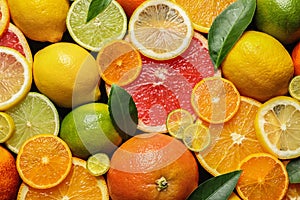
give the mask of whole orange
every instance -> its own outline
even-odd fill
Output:
[[[170,136],[160,133],[142,133],[131,138],[122,144],[114,153],[111,160],[111,167],[107,174],[107,181],[110,197],[111,195],[112,200],[151,200],[155,199],[172,200],[179,200],[186,199],[193,190],[197,188],[198,184],[199,175],[197,163],[193,155],[185,146],[182,142]]]
[[[0,178],[0,199],[3,200],[11,200],[16,199],[20,182],[20,178],[17,171],[15,161],[15,159],[11,153],[7,150],[1,146],[0,147]]]
[[[294,48],[292,52],[292,58],[294,65],[294,75],[300,75],[300,41],[299,41]]]
[[[117,0],[117,2],[121,5],[128,17],[130,17],[134,11],[139,5],[145,1],[147,0],[129,0],[131,1],[127,0]]]

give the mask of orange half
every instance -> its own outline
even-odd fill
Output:
[[[0,0],[0,37],[7,28],[9,24],[10,18],[9,10],[8,5],[6,0]]]

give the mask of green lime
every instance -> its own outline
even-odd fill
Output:
[[[3,143],[7,141],[12,135],[15,129],[15,125],[13,120],[11,116],[4,112],[0,112],[0,143]]]
[[[300,0],[257,0],[257,5],[254,19],[257,29],[263,32],[270,34],[284,44],[290,44],[300,39]]]
[[[67,16],[66,21],[67,28],[71,36],[78,44],[87,49],[93,51],[99,51],[102,46],[111,41],[117,39],[122,39],[125,35],[127,31],[127,18],[125,13],[123,9],[117,1],[113,0],[107,8],[90,21],[86,22],[87,18],[87,14],[89,9],[89,6],[92,0],[78,0],[73,2],[70,8]]]
[[[298,100],[300,100],[300,75],[293,77],[289,84],[289,92],[292,97]]]
[[[10,115],[14,121],[15,125],[15,130],[11,137],[5,143],[9,149],[13,152],[17,154],[22,144],[28,139],[35,135],[42,134],[49,134],[58,135],[60,126],[59,117],[57,110],[53,103],[44,95],[36,92],[29,92],[25,99],[16,106],[6,111],[6,113]]]
[[[122,140],[119,134],[114,127],[111,119],[109,114],[108,105],[103,103],[90,103],[78,107],[73,110],[65,116],[61,124],[60,137],[67,143],[71,150],[74,156],[76,156],[85,159],[94,154],[101,152],[105,153],[110,154],[121,144]]]
[[[110,159],[108,155],[104,153],[98,153],[89,157],[86,163],[86,167],[91,174],[95,176],[99,176],[104,174],[109,170],[110,166]]]

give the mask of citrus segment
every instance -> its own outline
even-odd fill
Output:
[[[42,134],[33,137],[27,140],[21,147],[18,155],[17,156],[16,163],[17,169],[23,181],[30,186],[34,188],[41,189],[45,189],[53,187],[57,185],[63,181],[71,170],[72,159],[72,155],[70,150],[66,143],[58,137],[53,135],[47,134]]]
[[[197,123],[193,124],[192,124],[185,128],[182,139],[184,143],[191,151],[196,152],[200,152],[207,148],[211,141],[211,138],[209,130],[207,127],[201,124]]]
[[[300,148],[299,144],[300,138],[300,126],[299,122],[300,118],[300,102],[290,97],[284,96],[279,96],[271,99],[266,102],[262,105],[258,111],[255,121],[255,127],[258,139],[266,150],[270,153],[281,159],[289,159],[298,157],[300,154]]]
[[[125,36],[127,29],[127,18],[125,13],[123,9],[117,1],[113,0],[107,8],[90,21],[86,22],[89,6],[92,0],[79,0],[73,2],[68,12],[66,22],[69,33],[76,43],[85,48],[92,51],[98,51],[107,43],[115,39],[121,39]]]
[[[0,143],[3,143],[7,141],[12,135],[15,130],[15,125],[13,120],[11,116],[6,113],[2,112],[0,112]]]
[[[24,142],[31,137],[38,134],[47,133],[57,135],[59,131],[59,127],[60,125],[59,120],[59,116],[56,108],[50,100],[45,96],[41,94],[34,92],[29,92],[25,99],[16,106],[6,111],[13,119],[15,124],[15,131],[8,141],[5,143],[8,148],[15,153],[18,153],[19,149]]]
[[[136,79],[140,73],[142,68],[142,62],[140,54],[131,43],[127,42],[123,40],[115,40],[103,47],[99,52],[97,56],[97,63],[99,67],[101,77],[107,84],[111,85],[115,83],[121,86],[125,85],[130,83]]]
[[[289,94],[294,98],[300,101],[300,75],[293,77],[289,84]]]
[[[109,170],[110,164],[110,159],[107,154],[103,153],[98,153],[89,157],[87,161],[86,167],[89,172],[93,175],[95,176],[99,176],[104,174]]]
[[[0,82],[0,110],[4,111],[14,106],[22,100],[26,96],[29,91],[31,87],[32,79],[32,71],[30,66],[25,58],[22,54],[15,50],[7,47],[0,47],[0,75],[1,73]]]
[[[193,28],[190,19],[184,10],[176,4],[171,1],[159,0],[154,1],[146,1],[136,8],[129,21],[129,34],[130,40],[142,54],[150,58],[161,60],[165,60],[173,58],[184,52],[188,47],[193,36]]]
[[[6,0],[0,0],[0,36],[2,35],[7,28],[9,24],[10,19],[10,15],[8,5]]]
[[[201,119],[207,122],[212,123],[221,123],[225,122],[229,120],[234,116],[238,109],[240,104],[240,95],[238,91],[233,84],[229,81],[225,79],[217,77],[209,77],[211,78],[206,78],[199,82],[193,89],[191,99],[192,105],[195,111]]]
[[[242,160],[239,168],[242,172],[236,187],[238,193],[242,199],[261,200],[259,199],[272,200],[282,200],[285,195],[288,188],[288,175],[285,167],[282,162],[275,157],[269,154],[265,153],[260,153],[256,154],[252,154]]]
[[[214,176],[227,173],[238,169],[239,164],[243,158],[251,154],[256,153],[265,152],[263,148],[258,140],[256,136],[254,125],[254,121],[257,111],[262,104],[252,99],[248,98],[242,96],[240,106],[237,112],[233,118],[227,122],[223,124],[212,124],[208,125],[211,136],[211,142],[209,146],[202,152],[196,154],[201,166]]]
[[[288,189],[288,190],[285,197],[284,196],[283,200],[292,200],[299,199],[300,197],[300,183],[290,183]]]

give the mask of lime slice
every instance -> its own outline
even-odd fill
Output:
[[[104,174],[109,170],[110,166],[110,159],[108,155],[104,153],[98,153],[89,157],[86,164],[86,167],[91,174],[95,176],[99,176]]]
[[[166,124],[167,129],[170,135],[178,139],[182,139],[185,128],[192,124],[194,120],[192,115],[191,114],[191,113],[186,110],[179,108],[180,109],[176,109],[169,113],[167,117]]]
[[[300,100],[300,75],[294,77],[293,78],[290,82],[289,87],[289,92],[292,97],[298,100]]]
[[[67,28],[71,36],[77,44],[85,48],[92,51],[99,51],[102,46],[111,41],[117,39],[122,39],[125,35],[127,31],[127,18],[125,13],[123,9],[117,1],[113,0],[107,8],[93,19],[88,22],[86,22],[89,6],[92,0],[77,0],[72,3],[67,16],[66,21]]]
[[[208,147],[211,141],[211,138],[209,130],[207,127],[199,123],[195,123],[190,125],[184,130],[183,139],[184,144],[192,151],[196,152],[200,152],[204,150],[207,146]]]
[[[58,135],[59,129],[59,116],[57,111],[53,103],[45,96],[41,94],[34,92],[29,92],[25,99],[21,103],[5,112],[10,115],[14,121],[15,125],[15,131],[8,141],[5,143],[10,150],[17,154],[21,146],[26,140],[35,135],[42,134],[49,134]]]
[[[13,120],[11,116],[3,112],[0,112],[0,143],[3,143],[7,141],[12,135],[15,129],[14,121]]]

